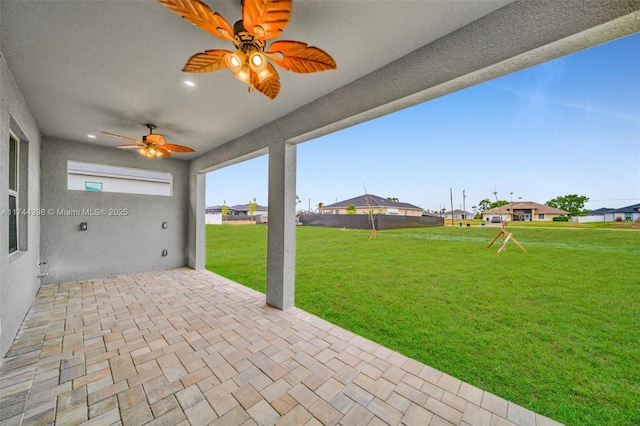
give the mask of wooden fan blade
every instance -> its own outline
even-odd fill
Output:
[[[116,148],[123,149],[138,149],[144,146],[145,145],[133,144],[131,145],[122,145],[116,146]]]
[[[165,145],[167,142],[165,138],[162,134],[150,134],[145,137],[146,141],[157,145]]]
[[[273,75],[265,81],[259,82],[259,79],[256,73],[252,71],[251,73],[252,83],[253,87],[271,99],[275,99],[279,93],[281,86],[279,79],[279,76],[275,67],[269,63],[266,69]]]
[[[290,19],[292,7],[292,0],[242,0],[242,14],[244,26],[249,33],[263,40],[267,40],[279,36],[287,25]]]
[[[161,155],[165,157],[170,157],[171,155],[171,154],[170,150],[165,147],[167,146],[157,146],[156,149],[163,154]]]
[[[227,40],[232,40],[234,32],[232,27],[222,16],[217,13],[212,11],[207,5],[197,0],[157,0],[164,6],[193,24],[215,36]]]
[[[207,51],[193,55],[181,71],[185,72],[197,73],[212,72],[222,69],[227,68],[225,57],[228,54],[233,53],[227,50],[207,50]]]
[[[271,44],[268,56],[278,65],[284,69],[299,73],[310,73],[327,70],[336,69],[337,66],[333,58],[325,52],[317,47],[309,46],[306,43],[294,41],[278,41]]]
[[[166,150],[173,152],[195,152],[192,148],[184,146],[172,144],[165,144],[160,147],[157,148],[161,149]]]
[[[128,137],[115,134],[107,132],[101,131],[101,133],[114,137],[122,139],[135,143],[139,144],[144,145],[144,142],[140,140]]]

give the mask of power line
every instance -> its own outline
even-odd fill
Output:
[[[594,202],[599,201],[597,202],[608,201],[631,201],[640,200],[640,198],[629,198],[625,199],[605,199],[591,200],[590,198],[589,202]]]

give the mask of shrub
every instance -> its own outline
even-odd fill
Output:
[[[568,222],[570,217],[562,215],[564,216],[553,217],[552,221],[557,222]]]
[[[617,216],[615,219],[616,222],[622,222],[622,220],[623,220],[621,216]]]

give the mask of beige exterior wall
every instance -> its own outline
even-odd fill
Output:
[[[551,222],[556,217],[561,216],[560,214],[552,213],[544,213],[544,219],[539,219],[539,213],[534,210],[532,214],[532,221],[540,221]],[[483,221],[490,221],[492,217],[501,215],[498,213],[492,214],[488,214],[484,213],[483,216]],[[503,219],[509,221],[513,221],[513,217],[511,213],[503,213],[502,215]]]
[[[534,213],[534,217],[533,220],[536,221],[551,221],[554,219],[552,218],[558,217],[561,215],[559,214],[553,214],[545,213],[544,219],[538,219],[538,213]]]
[[[549,222],[553,221],[553,218],[561,216],[561,214],[555,213],[541,213],[544,214],[544,219],[539,219],[539,214],[542,214],[537,211],[537,210],[533,209],[532,217],[532,221],[542,221]]]

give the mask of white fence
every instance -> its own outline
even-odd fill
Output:
[[[218,213],[219,214],[205,214],[205,222],[206,224],[210,224],[221,225],[222,223],[222,214]]]
[[[606,221],[604,215],[592,215],[590,216],[572,216],[571,218],[571,222],[578,223],[588,223],[598,222],[602,222]]]

